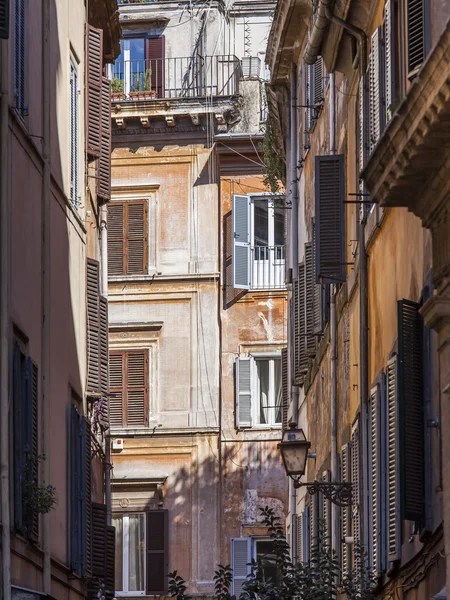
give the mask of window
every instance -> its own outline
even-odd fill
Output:
[[[75,64],[71,60],[70,65],[70,198],[73,206],[77,207],[79,203],[79,136],[78,132],[79,128],[79,113],[78,90],[78,76]]]
[[[248,195],[233,195],[233,287],[244,289],[271,289],[284,287],[284,270],[285,260],[284,229],[285,209],[281,198],[271,195],[256,196]]]
[[[114,81],[113,91],[119,91],[124,92],[127,97],[132,93],[146,91],[152,91],[158,97],[164,97],[164,70],[163,66],[164,52],[164,35],[157,38],[135,38],[123,39],[121,42],[121,53],[112,68],[112,73]]]
[[[273,549],[273,542],[270,538],[260,537],[251,537],[247,538],[231,538],[231,562],[233,573],[231,589],[231,594],[237,597],[243,592],[242,586],[250,572],[250,560],[261,560],[263,574],[265,581],[277,582],[277,573],[276,558]]]
[[[14,7],[15,11],[14,14],[14,86],[15,108],[22,119],[26,116],[27,108],[25,104],[25,54],[26,8],[26,0],[15,0]]]
[[[253,427],[282,426],[282,393],[281,356],[263,356],[259,357],[240,357],[236,364],[236,421],[238,427]]]
[[[144,350],[130,350],[126,351],[114,351],[110,353],[109,371],[110,375],[110,427],[131,427],[148,426],[148,412],[149,408],[148,393],[148,352]]]
[[[117,595],[129,595],[162,594],[166,593],[168,566],[168,512],[164,510],[154,510],[154,511],[118,514],[113,516],[113,525],[116,531],[115,572],[115,589]]]
[[[148,241],[148,203],[144,200],[134,200],[122,202],[111,202],[108,206],[108,269],[109,275],[138,275],[147,273]]]

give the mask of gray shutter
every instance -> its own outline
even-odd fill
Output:
[[[313,281],[313,310],[314,332],[315,335],[322,333],[325,323],[325,298],[324,296],[325,290],[323,286],[317,282],[317,275],[316,270],[317,266],[316,255],[316,242],[317,244],[315,221],[313,218],[312,225],[312,259]]]
[[[25,113],[25,26],[25,0],[16,0],[14,6],[15,6],[14,23],[14,89],[15,107],[19,114],[23,117]]]
[[[250,218],[250,200],[248,196],[240,195],[233,195],[232,217],[233,225],[233,242],[232,251],[233,276],[232,283],[234,288],[251,289],[251,259]]]
[[[381,37],[382,28],[380,27],[373,32],[371,39],[371,49],[369,59],[369,100],[370,122],[370,147],[369,152],[372,152],[380,137],[384,115],[382,111],[382,80],[380,76],[382,62],[381,55],[382,42]]]
[[[9,8],[10,0],[0,0],[0,39],[9,39]]]
[[[319,105],[323,104],[324,100],[324,66],[323,59],[320,55],[312,66],[313,72],[313,102],[315,106],[314,114],[318,115]]]
[[[308,150],[310,147],[310,132],[312,124],[311,119],[311,109],[309,108],[311,95],[311,80],[310,73],[311,75],[311,70],[309,65],[304,64],[304,75],[305,79],[304,92],[304,104],[309,107],[304,109],[304,113],[305,125],[304,130],[305,134],[304,139],[304,150]]]
[[[395,11],[394,0],[386,0],[384,11],[384,54],[385,66],[384,70],[385,78],[386,124],[389,122],[393,114],[396,101],[395,93],[396,89],[395,71],[396,69],[396,52]]]
[[[401,434],[400,442],[401,488],[401,496],[402,518],[414,521],[421,521],[424,516],[425,501],[424,486],[425,471],[424,448],[424,425],[422,343],[423,323],[419,311],[420,306],[413,302],[403,300],[398,302],[398,324],[399,328],[398,345],[398,418]]]
[[[345,542],[345,538],[350,538],[352,535],[351,507],[347,506],[343,506],[341,509],[341,521],[342,541],[340,558],[341,556],[341,568],[343,576],[346,576],[351,567],[351,546]],[[350,482],[351,454],[351,444],[347,443],[342,447],[341,454],[341,476],[343,482]]]
[[[248,357],[241,357],[236,362],[236,425],[238,428],[243,427],[250,427],[252,424],[251,412],[252,388],[251,384],[252,366],[252,359]]]
[[[289,398],[289,390],[288,367],[288,348],[283,348],[281,352],[281,363],[282,385],[282,427],[285,431],[288,427],[288,420]]]
[[[294,306],[296,322],[295,329],[296,329],[295,334],[297,337],[297,349],[298,353],[296,357],[295,372],[295,379],[298,384],[302,384],[308,365],[306,346],[306,305],[305,272],[305,266],[302,262],[298,267],[298,274],[297,287]]]
[[[310,530],[309,532],[310,524],[310,509],[309,505],[305,505],[304,511],[302,513],[302,520],[303,546],[302,551],[303,561],[306,565],[309,561],[310,557]]]
[[[316,242],[316,282],[329,283],[344,282],[346,277],[345,266],[345,212],[344,207],[345,181],[344,158],[342,154],[332,156],[315,156],[315,204]]]
[[[426,52],[426,4],[427,0],[407,0],[407,40],[408,74],[408,78],[413,78],[425,60]]]
[[[107,550],[106,531],[107,526],[106,513],[106,505],[96,503],[92,503],[92,579],[88,579],[88,597],[92,599],[97,598],[97,594],[100,588],[101,582],[105,583],[106,576],[107,558],[106,554]]]
[[[322,494],[321,508],[322,512],[321,517],[324,522],[325,528],[325,538],[328,546],[331,546],[332,523],[331,514],[331,505],[330,501]],[[322,476],[322,482],[331,482],[331,473],[329,470],[325,470]]]
[[[314,281],[313,254],[312,243],[307,243],[305,246],[305,295],[306,345],[306,352],[307,356],[314,356],[316,351],[316,340],[314,332],[314,299],[315,287],[317,287]]]
[[[351,445],[351,469],[352,491],[353,502],[352,506],[353,528],[353,533],[354,543],[356,544],[361,542],[361,509],[360,486],[360,444],[359,417],[354,424],[352,430]]]
[[[370,542],[369,555],[370,562],[374,573],[378,575],[381,570],[380,565],[382,525],[381,518],[381,444],[380,387],[378,385],[372,388],[369,400],[369,433],[368,437],[369,445],[368,451],[369,461],[369,538]]]
[[[389,532],[388,545],[389,561],[393,562],[400,558],[400,522],[401,524],[399,494],[400,490],[399,471],[398,413],[397,400],[397,357],[395,356],[388,363],[386,377],[387,406],[388,414],[388,495],[388,512]]]
[[[309,513],[309,522],[310,544],[310,557],[313,550],[317,549],[318,537],[319,530],[318,529],[320,511],[319,492],[310,496],[310,500],[309,504],[310,508]]]
[[[299,515],[296,515],[296,553],[297,563],[305,563],[304,554],[304,542],[303,544],[304,536],[304,521],[303,517],[304,513],[303,512]]]
[[[78,206],[79,192],[79,113],[78,90],[78,74],[75,66],[72,61],[70,64],[70,197],[72,204],[76,207]]]
[[[231,561],[232,573],[231,594],[236,596],[238,599],[243,590],[242,586],[250,572],[250,568],[249,564],[251,560],[251,538],[231,538]]]
[[[26,465],[25,446],[25,434],[26,415],[25,396],[23,392],[22,355],[19,345],[14,342],[13,351],[13,385],[12,389],[13,399],[13,412],[14,466],[14,526],[17,531],[22,531],[24,519],[23,510],[23,484],[24,470]]]

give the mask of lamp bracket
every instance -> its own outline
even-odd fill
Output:
[[[316,480],[312,482],[306,482],[304,483],[300,482],[300,478],[298,478],[294,480],[294,487],[296,488],[305,487],[310,495],[318,494],[318,492],[322,493],[325,498],[334,504],[342,507],[351,506],[352,502],[352,482],[320,482]]]

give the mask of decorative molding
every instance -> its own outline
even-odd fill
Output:
[[[173,115],[167,115],[165,118],[165,120],[168,126],[172,128],[175,126],[175,119]]]
[[[148,116],[143,116],[139,118],[141,119],[140,120],[142,127],[147,128],[151,127],[150,126],[150,120]]]
[[[114,119],[116,127],[119,129],[123,129],[122,130],[126,128],[126,121],[124,118],[120,117],[115,117]]]

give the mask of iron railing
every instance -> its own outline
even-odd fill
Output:
[[[281,289],[285,288],[285,245],[278,245],[276,246],[257,246],[251,248],[251,289]]]
[[[144,99],[188,98],[210,96],[232,96],[237,94],[242,71],[239,59],[232,55],[210,56],[201,56],[197,54],[191,57],[117,61],[111,68],[113,98],[118,98],[131,100]]]

